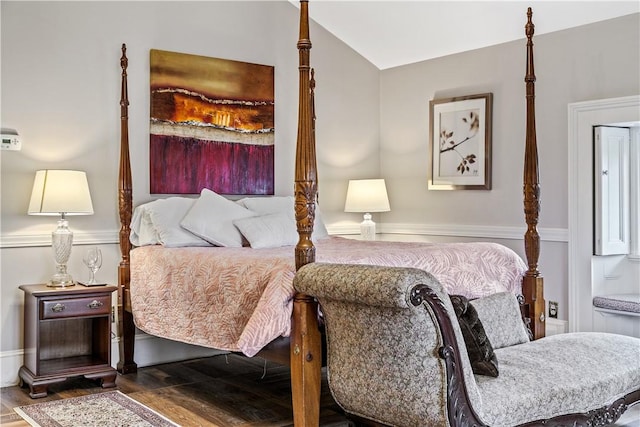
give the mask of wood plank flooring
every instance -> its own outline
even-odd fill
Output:
[[[289,368],[256,358],[247,358],[235,355],[221,355],[213,357],[141,368],[136,373],[117,377],[117,389],[169,418],[181,426],[242,427],[293,426],[292,416],[290,378]],[[10,427],[29,427],[13,410],[14,407],[50,400],[55,400],[105,391],[94,382],[83,378],[78,378],[51,386],[47,398],[30,399],[27,388],[12,387],[2,388],[0,398],[1,404],[0,425]],[[326,381],[326,372],[323,372],[320,426],[343,427],[351,425],[331,396]],[[615,425],[621,427],[640,427],[640,403],[629,409]]]
[[[141,368],[135,374],[117,375],[117,389],[158,412],[180,425],[186,427],[197,426],[228,427],[279,426],[293,426],[289,368],[256,358],[248,358],[232,354]],[[27,423],[15,416],[12,408],[48,400],[54,400],[105,391],[94,382],[83,378],[76,378],[63,383],[52,385],[46,398],[32,400],[28,395],[28,388],[10,387],[1,389],[2,410],[0,420],[1,426],[28,427]],[[351,425],[331,396],[326,381],[326,372],[323,373],[321,404],[321,426],[342,427]]]

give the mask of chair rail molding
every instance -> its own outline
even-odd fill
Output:
[[[0,235],[0,248],[12,248],[35,247],[40,247],[51,246],[51,233],[38,233],[24,233],[20,234],[16,233],[4,234]],[[78,231],[74,231],[74,245],[105,244],[112,244],[119,243],[118,231],[100,230],[96,231],[88,231],[84,232]]]
[[[495,226],[479,225],[457,224],[425,224],[403,223],[378,223],[378,230],[380,234],[414,235],[433,236],[465,237],[472,238],[506,239],[513,240],[522,240],[527,227],[517,226]],[[568,230],[560,228],[543,228],[538,230],[542,241],[563,242],[568,242]],[[352,224],[344,224],[334,225],[328,224],[327,228],[330,234],[343,235],[347,235],[360,234],[359,224],[354,223]]]

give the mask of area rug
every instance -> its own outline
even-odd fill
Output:
[[[158,413],[118,391],[112,391],[78,397],[40,403],[13,408],[26,421],[34,427],[117,427],[123,426],[134,427],[177,427],[179,426]]]

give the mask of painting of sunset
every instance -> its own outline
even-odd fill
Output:
[[[236,61],[157,50],[150,51],[150,193],[155,194],[198,194],[203,187],[225,195],[274,195],[274,67]]]

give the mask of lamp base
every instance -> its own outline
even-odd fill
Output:
[[[362,221],[360,225],[361,237],[362,240],[376,240],[376,226],[375,222],[371,219],[372,217],[370,213],[365,213],[363,223]]]
[[[68,221],[65,219],[63,214],[61,219],[58,222],[58,226],[52,233],[52,247],[56,263],[56,272],[47,284],[50,287],[67,287],[74,286],[75,283],[71,275],[67,272],[67,268],[66,264],[70,256],[73,240],[73,234],[68,227]]]
[[[55,275],[51,279],[46,285],[46,286],[51,287],[68,287],[75,286],[75,282],[70,275],[66,274],[67,277],[61,276],[63,277],[57,277],[60,275]]]

